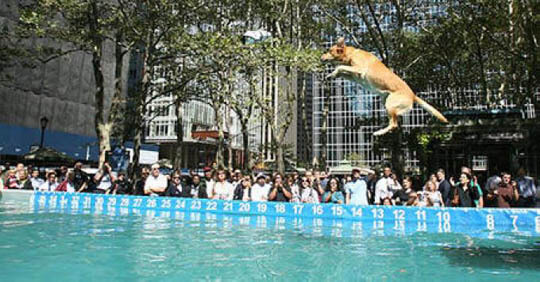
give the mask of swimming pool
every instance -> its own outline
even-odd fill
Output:
[[[540,244],[533,222],[528,230],[524,224],[517,224],[523,231],[494,231],[487,228],[473,228],[478,232],[459,232],[461,227],[452,225],[445,231],[444,212],[441,217],[442,229],[440,233],[437,214],[431,221],[431,209],[416,209],[426,212],[426,229],[417,230],[418,222],[404,220],[406,226],[395,225],[393,209],[382,209],[389,217],[378,218],[380,211],[363,210],[364,220],[350,220],[338,216],[277,216],[258,212],[257,206],[250,205],[251,215],[234,212],[236,201],[228,214],[217,210],[227,202],[218,202],[215,211],[205,209],[209,201],[202,202],[198,211],[187,209],[178,211],[158,209],[158,205],[141,203],[139,213],[121,210],[122,197],[115,197],[118,202],[113,213],[107,197],[96,197],[88,208],[84,206],[85,198],[78,198],[77,209],[68,199],[63,205],[60,198],[55,198],[55,205],[44,206],[53,194],[47,194],[48,200],[41,206],[39,195],[5,193],[0,203],[0,281],[37,280],[146,280],[251,280],[255,279],[276,280],[404,280],[428,278],[437,280],[456,279],[534,280],[540,273]],[[280,210],[268,204],[266,209]],[[331,206],[324,205],[323,215]],[[295,212],[288,204],[285,209]],[[304,209],[318,210],[306,205]],[[129,197],[134,204],[136,197]],[[191,207],[192,201],[184,203]],[[455,214],[450,210],[451,220]]]

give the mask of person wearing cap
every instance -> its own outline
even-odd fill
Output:
[[[251,200],[254,201],[268,201],[268,196],[270,189],[270,185],[266,184],[265,180],[266,178],[264,174],[263,173],[259,173],[256,177],[256,182],[253,186],[252,184],[251,193]]]
[[[361,177],[361,169],[356,167],[352,168],[352,181],[347,183],[344,188],[345,188],[345,203],[348,205],[368,205],[367,188],[367,183],[366,179]]]
[[[153,164],[151,167],[151,173],[148,177],[145,182],[144,189],[144,194],[154,196],[158,196],[164,194],[168,186],[167,178],[159,171],[159,164]]]
[[[58,185],[57,181],[56,180],[56,173],[53,171],[49,171],[47,174],[47,178],[45,182],[39,187],[39,191],[55,191]]]

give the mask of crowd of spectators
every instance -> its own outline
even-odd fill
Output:
[[[470,168],[462,167],[458,179],[447,177],[444,170],[440,169],[428,177],[427,181],[419,185],[418,180],[406,175],[402,180],[388,167],[384,167],[380,175],[372,171],[352,167],[351,174],[343,176],[328,175],[325,171],[308,170],[304,173],[295,172],[285,175],[279,173],[263,174],[246,174],[239,170],[230,171],[206,168],[201,176],[193,170],[183,175],[177,170],[165,175],[158,164],[142,168],[137,181],[131,181],[124,172],[112,172],[110,165],[106,163],[92,175],[85,172],[82,163],[77,162],[72,169],[64,166],[54,170],[48,170],[43,173],[31,165],[18,164],[14,167],[0,167],[0,189],[17,189],[68,192],[197,198],[249,201],[273,201],[303,203],[326,203],[360,205],[390,205],[444,207],[498,207],[502,208],[521,207],[535,207],[537,200],[537,184],[533,178],[526,175],[526,171],[520,167],[515,177],[506,172],[490,176],[482,186]]]

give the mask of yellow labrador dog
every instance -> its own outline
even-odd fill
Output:
[[[361,84],[365,89],[376,93],[386,98],[385,106],[389,119],[389,125],[385,128],[374,132],[374,136],[383,135],[397,128],[398,126],[398,116],[403,115],[411,110],[415,101],[422,107],[443,122],[448,123],[447,119],[437,110],[426,102],[415,95],[406,82],[405,82],[384,65],[376,56],[368,52],[345,45],[344,38],[339,38],[336,45],[330,48],[328,52],[323,55],[321,59],[339,64],[333,72],[327,76],[327,79],[338,76],[353,80]]]

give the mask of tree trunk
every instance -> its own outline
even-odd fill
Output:
[[[228,155],[227,158],[227,166],[229,171],[233,171],[233,154],[232,143],[233,139],[231,133],[231,123],[230,110],[228,106],[225,106],[226,110],[225,119],[226,129],[229,134],[228,141],[226,145],[224,141],[224,143],[227,148]]]
[[[110,150],[110,143],[109,136],[110,132],[109,127],[105,124],[104,109],[105,105],[104,100],[105,93],[104,84],[104,76],[102,67],[103,45],[103,40],[98,33],[99,25],[98,19],[99,13],[97,3],[93,3],[89,7],[90,27],[90,31],[93,35],[92,42],[93,46],[92,55],[93,72],[96,86],[95,99],[95,103],[96,109],[94,118],[96,134],[99,146],[99,166],[101,167],[105,161],[105,154],[107,150]]]
[[[320,136],[321,140],[321,144],[320,163],[321,169],[326,169],[327,165],[327,138],[328,116],[329,112],[330,96],[331,90],[326,87],[325,83],[321,84],[324,97],[323,103],[324,103],[323,107],[323,111],[321,119],[321,134]]]
[[[241,120],[241,127],[243,142],[243,167],[242,165],[243,170],[245,170],[250,171],[251,169],[249,162],[250,162],[249,141],[249,133],[248,129],[247,120]]]
[[[176,132],[176,138],[177,138],[176,142],[175,151],[174,164],[174,168],[180,170],[183,166],[183,140],[184,136],[183,125],[183,113],[182,104],[179,98],[177,98],[175,103],[176,109],[176,117],[177,121]]]
[[[306,81],[305,74],[302,74],[302,79],[301,88],[299,92],[300,96],[299,98],[301,105],[301,109],[302,131],[303,135],[305,144],[305,150],[302,154],[301,159],[307,164],[309,164],[312,157],[311,146],[312,146],[310,130],[308,127],[307,119],[306,106],[306,94],[305,90],[306,86]]]
[[[125,113],[123,103],[123,82],[122,78],[123,68],[124,64],[123,64],[126,53],[124,49],[120,43],[123,42],[123,35],[120,31],[116,33],[115,52],[115,84],[114,95],[112,101],[110,112],[108,120],[111,125],[111,131],[113,131],[110,135],[118,137],[119,144],[123,145],[125,140],[125,133],[123,121],[125,121],[123,113]],[[120,134],[113,135],[116,131]]]
[[[282,145],[282,141],[277,141],[276,158],[277,169],[279,173],[284,174],[285,172],[284,152],[283,149]]]
[[[223,154],[224,146],[224,137],[223,126],[223,122],[221,114],[219,110],[219,105],[215,105],[216,101],[215,100],[213,106],[215,114],[216,124],[218,131],[218,140],[217,149],[216,153],[215,160],[216,163],[219,168],[223,168],[224,166],[224,158]]]

